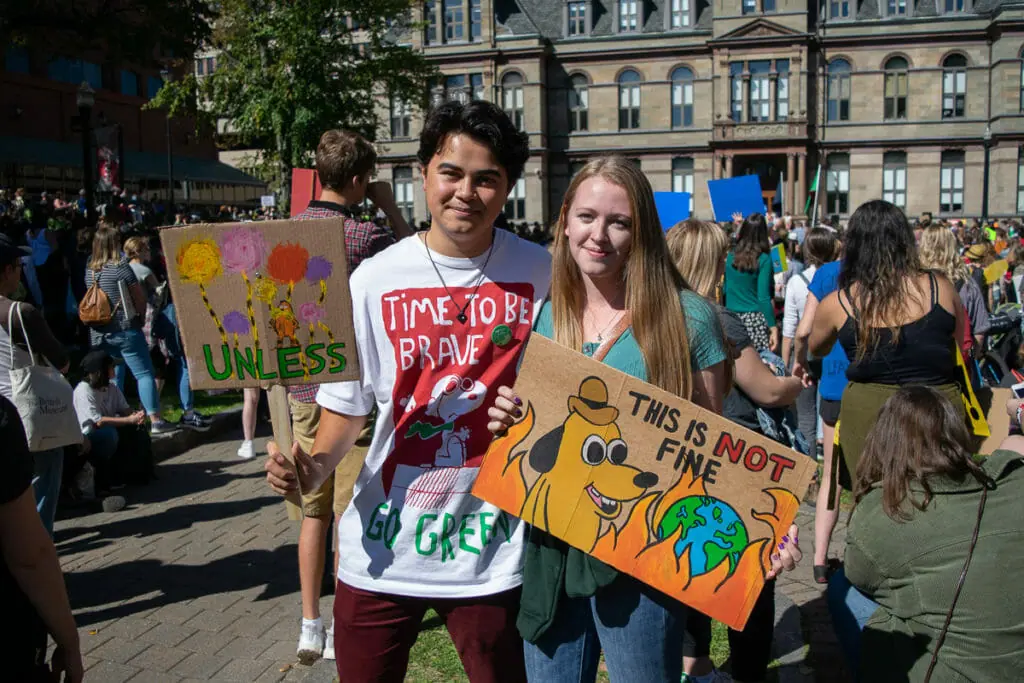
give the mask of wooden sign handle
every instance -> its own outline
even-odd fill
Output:
[[[282,385],[272,385],[268,390],[268,400],[273,430],[273,438],[278,447],[288,460],[294,465],[291,452],[293,440],[291,425],[291,419],[286,387]],[[302,513],[302,500],[299,491],[286,496],[286,500],[291,503]]]

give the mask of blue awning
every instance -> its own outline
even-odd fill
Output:
[[[0,136],[0,163],[68,167],[80,168],[82,163],[82,149],[78,144],[51,140]],[[232,185],[266,186],[265,182],[242,171],[214,159],[205,159],[174,155],[174,179]],[[167,156],[160,154],[144,152],[125,151],[124,170],[126,179],[155,178],[167,178]]]

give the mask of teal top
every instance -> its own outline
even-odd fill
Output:
[[[776,326],[773,304],[773,266],[770,254],[761,254],[758,260],[757,272],[740,271],[733,266],[734,253],[730,252],[727,256],[723,289],[724,303],[727,309],[736,313],[762,312],[769,328]]]
[[[726,360],[722,329],[712,306],[695,292],[686,289],[680,293],[680,301],[684,311],[693,371],[699,371]],[[648,382],[647,369],[638,343],[629,328],[619,338],[604,358],[603,363],[643,381]],[[534,327],[536,333],[549,338],[554,337],[551,304],[549,299],[543,306]],[[600,344],[585,343],[581,351],[584,355],[592,356]]]
[[[559,600],[564,596],[572,598],[593,596],[598,589],[611,584],[620,574],[617,570],[532,526],[529,530],[524,563],[522,594],[517,626],[524,640],[535,642],[554,621]],[[726,360],[724,338],[718,317],[710,304],[694,292],[685,289],[679,294],[686,321],[692,368],[696,373]],[[603,359],[603,363],[647,382],[647,371],[642,354],[631,330],[627,328]],[[550,301],[546,301],[536,321],[534,332],[550,338],[554,335]],[[591,357],[599,344],[586,343],[580,351]]]

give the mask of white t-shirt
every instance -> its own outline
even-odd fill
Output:
[[[798,274],[794,274],[786,284],[784,312],[782,331],[782,337],[793,338],[802,316],[806,303],[809,285],[818,267],[810,266]]]
[[[487,253],[473,259],[453,258],[430,252],[442,278],[436,273],[420,235],[409,237],[362,263],[350,278],[354,321],[362,380],[321,385],[316,401],[326,409],[350,415],[367,415],[375,404],[378,410],[374,438],[339,526],[339,580],[358,589],[416,597],[470,597],[494,594],[520,585],[524,539],[520,520],[469,494],[490,439],[487,412],[500,385],[513,385],[517,361],[550,284],[550,257],[544,248],[497,229],[490,259],[481,275]],[[466,304],[466,323],[458,322],[459,310]]]
[[[82,433],[88,435],[96,426],[101,417],[116,417],[129,414],[131,410],[122,392],[112,383],[102,389],[95,389],[90,386],[87,381],[81,381],[75,388],[73,394],[73,403]]]

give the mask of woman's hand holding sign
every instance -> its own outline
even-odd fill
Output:
[[[790,526],[788,535],[784,536],[778,546],[773,551],[770,557],[772,566],[765,578],[770,580],[776,578],[784,571],[792,571],[802,559],[802,553],[798,544],[798,526],[794,524]]]
[[[522,401],[513,391],[510,387],[502,386],[498,388],[498,395],[493,406],[488,409],[489,422],[487,427],[490,432],[497,436],[503,435],[522,415]]]

